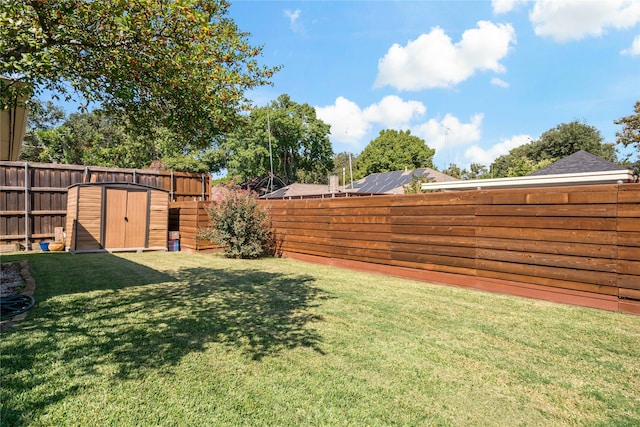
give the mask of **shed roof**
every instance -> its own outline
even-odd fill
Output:
[[[103,186],[101,187],[118,188],[127,189],[132,188],[161,191],[168,193],[171,192],[166,189],[128,182],[98,182],[94,183],[78,183],[70,185],[68,189],[79,186],[96,187]]]

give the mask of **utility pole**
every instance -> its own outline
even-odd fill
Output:
[[[450,130],[451,129],[446,126],[443,125],[443,126],[445,130],[445,139],[444,143],[446,152],[446,159],[445,170],[450,167],[449,156],[448,137],[448,135]]]
[[[269,115],[267,116],[268,120],[268,143],[269,147],[270,165],[270,174],[268,182],[268,193],[271,193],[273,190],[273,179],[274,175],[273,170],[272,146],[271,141],[270,120],[270,116]]]

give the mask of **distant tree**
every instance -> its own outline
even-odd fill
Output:
[[[604,143],[601,134],[596,128],[577,121],[563,123],[543,133],[538,140],[512,149],[508,154],[498,157],[491,165],[492,175],[496,177],[519,176],[526,175],[551,163],[581,150],[586,151],[611,162],[617,162],[617,152],[614,144]]]
[[[407,185],[403,185],[404,194],[419,194],[424,192],[422,189],[422,184],[430,182],[430,179],[426,176],[420,176],[413,173],[411,180]]]
[[[128,167],[137,167],[141,162],[140,155],[145,156],[144,147],[140,148],[128,141],[125,129],[121,122],[100,109],[87,113],[77,113],[71,114],[63,126],[64,130],[64,151],[66,155],[67,163],[107,166]]]
[[[315,109],[307,104],[299,104],[291,100],[288,95],[282,94],[268,106],[253,109],[243,125],[225,139],[222,144],[227,160],[226,166],[229,174],[238,177],[243,181],[258,177],[268,176],[271,167],[270,162],[269,142],[270,140],[274,174],[287,183],[297,182],[308,183],[326,183],[329,173],[333,170],[332,147],[329,138],[330,126],[317,118]]]
[[[640,160],[640,101],[636,101],[634,109],[636,113],[619,119],[613,122],[622,126],[622,130],[616,133],[617,143],[625,147],[629,147],[630,146],[635,149],[635,153],[638,160]]]
[[[485,179],[491,177],[488,168],[484,165],[477,163],[471,163],[469,169],[470,170],[464,169],[461,174],[461,178],[465,180],[478,179]]]
[[[538,161],[545,159],[560,159],[568,156],[578,151],[583,150],[609,161],[613,162],[617,161],[615,147],[613,144],[605,144],[600,132],[597,128],[577,121],[573,121],[569,123],[563,123],[543,133],[539,140],[541,151],[537,158],[532,159]]]
[[[0,4],[0,74],[11,76],[27,85],[0,83],[0,104],[6,105],[18,95],[38,94],[46,89],[68,97],[79,95],[85,100],[98,102],[104,110],[122,112],[132,124],[142,129],[168,127],[184,142],[209,145],[214,137],[233,128],[237,120],[238,111],[248,105],[244,94],[246,90],[269,84],[269,80],[277,68],[260,67],[255,58],[261,55],[261,48],[249,45],[249,34],[239,31],[234,21],[227,16],[230,3],[226,0],[140,0],[136,1],[2,0]]]
[[[537,162],[529,158],[525,157],[519,157],[515,158],[509,167],[505,176],[508,177],[516,177],[529,175],[529,174],[545,167],[549,165],[555,161],[555,159],[544,159]]]
[[[66,116],[63,110],[49,101],[43,103],[37,99],[32,99],[30,109],[27,121],[26,131],[19,155],[19,160],[36,162],[45,161],[49,161],[41,158],[41,154],[45,147],[45,143],[43,139],[43,133],[48,130],[54,128],[65,120]]]
[[[341,183],[343,181],[343,177],[348,183],[350,180],[350,175],[351,169],[355,172],[357,169],[357,162],[358,158],[355,154],[347,152],[342,152],[333,156],[334,167],[332,172],[338,175]],[[351,158],[351,165],[350,162],[350,156]]]
[[[34,130],[29,129],[21,154],[22,160],[70,164],[80,164],[132,168],[147,168],[154,162],[169,170],[196,172],[210,172],[219,170],[222,166],[221,151],[216,149],[195,147],[183,143],[167,128],[155,128],[146,130],[142,135],[136,133],[136,128],[130,125],[125,117],[111,115],[103,110],[72,114],[59,126],[50,126],[64,116],[57,107],[46,105],[34,111]]]
[[[370,142],[358,157],[357,173],[354,172],[355,178],[361,178],[370,174],[374,173],[426,167],[433,167],[433,157],[435,150],[428,147],[422,139],[416,136],[411,135],[410,131],[382,130],[377,138]]]
[[[441,172],[443,173],[450,176],[459,179],[463,178],[462,177],[463,171],[457,164],[453,163]]]

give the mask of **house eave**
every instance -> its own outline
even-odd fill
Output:
[[[533,176],[528,176],[508,178],[480,179],[443,182],[424,183],[421,187],[423,191],[446,190],[462,190],[485,189],[513,188],[544,187],[572,185],[584,185],[609,184],[633,182],[633,175],[631,171],[627,170],[615,170],[609,171]]]

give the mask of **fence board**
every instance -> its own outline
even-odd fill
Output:
[[[399,267],[409,268],[417,270],[431,271],[438,272],[456,274],[464,275],[472,277],[476,275],[476,269],[464,267],[430,263],[406,261],[397,259],[390,260],[388,265]]]
[[[476,209],[476,215],[497,215],[547,217],[588,217],[592,218],[607,217],[615,218],[616,214],[617,205],[604,204],[582,205],[584,204],[576,205],[564,204],[566,205],[522,205],[518,206],[508,205],[492,205],[478,206]]]
[[[636,289],[629,289],[621,288],[619,292],[619,296],[625,298],[640,300],[640,290]]]
[[[560,187],[551,188],[547,187],[516,189],[505,189],[483,190],[479,191],[477,198],[477,203],[481,205],[490,205],[494,204],[499,205],[513,204],[517,205],[526,204],[553,204],[576,203],[588,204],[595,203],[617,203],[618,185],[600,185],[595,188],[595,186],[582,186]]]
[[[618,260],[618,273],[626,275],[634,275],[640,277],[640,262],[632,260]]]
[[[587,284],[593,284],[607,286],[617,286],[616,273],[567,268],[552,266],[500,261],[488,259],[479,259],[476,259],[476,269],[483,270],[516,274],[522,276],[526,276],[530,278],[522,281],[532,283],[540,283],[534,278],[541,278],[556,279],[561,281],[576,282]]]
[[[552,254],[557,255],[565,255],[569,254],[575,256],[604,258],[615,259],[618,252],[618,247],[614,245],[566,242],[559,242],[544,240],[522,240],[515,238],[508,239],[504,238],[484,238],[478,237],[476,240],[477,248],[524,252]],[[511,236],[521,237],[518,233]]]
[[[640,217],[633,218],[618,218],[617,229],[620,233],[622,231],[629,232],[640,232]]]
[[[620,246],[618,249],[618,258],[625,260],[631,260],[640,261],[640,246],[636,247],[626,246]]]
[[[577,243],[584,242],[589,242],[594,244],[611,245],[616,245],[616,230],[610,231],[578,230],[548,229],[517,227],[487,227],[479,226],[475,228],[477,237],[498,238],[512,239],[512,238],[532,240],[547,242],[573,242]]]
[[[424,235],[416,234],[400,234],[392,233],[391,238],[391,242],[400,244],[401,243],[406,243],[426,245],[446,245],[451,246],[472,247],[476,246],[476,237],[431,234]]]
[[[475,255],[481,260],[489,260],[502,261],[511,263],[530,264],[540,266],[549,266],[560,267],[570,269],[577,269],[593,271],[615,272],[617,268],[615,259],[598,258],[531,252],[523,252],[507,250],[499,250],[478,248]]]
[[[475,222],[478,227],[501,227],[530,228],[555,229],[586,230],[616,231],[616,218],[610,218],[554,217],[514,217],[506,216],[477,216]]]
[[[448,245],[422,244],[398,243],[392,242],[390,248],[395,253],[410,253],[417,256],[422,255],[433,255],[457,257],[474,258],[476,253],[475,247],[455,246]]]
[[[403,252],[393,252],[390,258],[396,261],[403,261],[418,264],[423,264],[432,265],[431,269],[436,269],[432,266],[443,266],[459,267],[471,269],[475,269],[475,260],[472,258],[465,258],[454,256],[449,256],[430,254],[419,254]]]
[[[618,193],[618,203],[624,204],[625,203],[640,203],[640,184],[628,184],[621,187]]]
[[[429,193],[428,197],[424,197],[424,194],[404,195],[401,197],[393,197],[391,200],[391,206],[395,208],[400,207],[442,205],[450,206],[467,205],[476,205],[477,192],[473,191],[460,191],[458,192],[441,192]]]
[[[618,277],[618,285],[620,288],[633,289],[640,289],[640,280],[638,280],[638,275],[632,275],[620,274]]]
[[[475,236],[475,232],[476,228],[472,226],[461,226],[457,225],[451,226],[443,225],[445,226],[437,225],[418,225],[406,224],[404,225],[392,224],[391,231],[394,235],[411,234],[419,236],[424,235],[434,235],[457,236]]]
[[[463,215],[474,215],[476,209],[475,205],[426,205],[422,206],[393,206],[390,213],[394,216],[405,216],[409,217],[416,216],[431,216],[452,215],[456,216]]]
[[[618,245],[623,246],[633,246],[637,247],[640,246],[640,232],[619,232],[617,242],[618,240]]]
[[[330,249],[333,246],[349,248],[369,248],[379,250],[389,250],[390,244],[389,242],[373,240],[338,239],[326,237],[294,235],[288,235],[283,240],[283,242],[292,243],[305,243],[323,245]]]
[[[623,218],[631,218],[636,219],[640,217],[640,204],[620,204],[618,208],[618,217]]]
[[[512,281],[522,283],[527,283],[545,286],[551,288],[555,288],[559,291],[566,290],[571,290],[588,292],[596,294],[609,295],[618,295],[618,286],[580,282],[563,279],[551,278],[539,275],[530,275],[498,270],[484,269],[478,266],[476,273],[477,277],[489,278]]]
[[[430,216],[393,216],[391,223],[395,225],[413,225],[417,226],[432,225],[445,225],[468,226],[475,225],[475,217],[471,215],[434,215]]]

